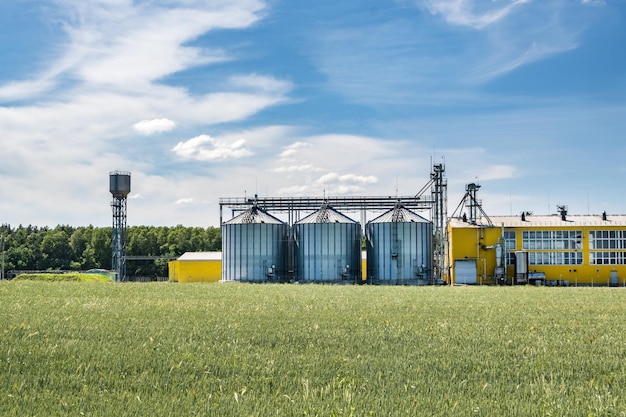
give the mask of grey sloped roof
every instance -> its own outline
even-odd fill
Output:
[[[336,210],[329,206],[323,206],[319,211],[314,212],[297,222],[296,224],[317,223],[357,223],[356,221],[342,214]]]
[[[222,224],[258,224],[262,223],[269,224],[284,224],[284,222],[277,218],[271,215],[257,206],[253,206],[253,207],[225,222]]]
[[[369,222],[372,223],[388,223],[403,222],[430,223],[430,221],[412,211],[405,208],[404,206],[399,205],[394,208],[386,212],[374,219]]]

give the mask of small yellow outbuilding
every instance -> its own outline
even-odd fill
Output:
[[[168,263],[169,271],[169,282],[217,282],[221,280],[222,272],[222,263],[221,252],[186,252],[177,259]]]

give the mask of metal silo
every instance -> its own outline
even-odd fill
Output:
[[[361,280],[361,229],[360,224],[326,205],[319,210],[302,219],[294,225],[295,245],[296,280],[303,282],[328,283],[354,283]]]
[[[258,282],[277,282],[284,281],[286,276],[286,253],[288,229],[287,224],[269,214],[255,205],[248,210],[222,224],[222,281]]]
[[[408,285],[426,284],[432,281],[433,247],[432,243],[433,227],[431,222],[402,206],[398,205],[393,209],[385,213],[366,224],[367,250],[367,279],[371,284]]]

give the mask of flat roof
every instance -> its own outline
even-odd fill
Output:
[[[577,227],[602,226],[607,227],[626,226],[626,215],[606,215],[606,220],[603,220],[603,215],[566,215],[564,221],[560,214],[548,215],[540,215],[526,214],[523,221],[521,215],[511,216],[488,216],[494,227],[508,227],[527,228],[547,226],[552,227]],[[478,219],[477,224],[472,224],[468,222],[464,222],[461,218],[456,217],[450,219],[450,223],[453,228],[461,228],[465,227],[469,228],[483,226],[489,226],[488,220],[484,217]]]

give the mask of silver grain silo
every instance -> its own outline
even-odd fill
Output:
[[[432,270],[433,254],[432,235],[433,227],[431,222],[402,206],[398,205],[393,209],[372,220],[366,224],[367,250],[367,279],[370,284],[410,285],[425,284],[432,281]]]
[[[248,210],[222,224],[222,281],[258,282],[280,282],[285,280],[286,274],[286,254],[288,230],[287,224],[276,218],[255,205]]]
[[[328,206],[324,205],[321,209],[307,216],[294,225],[296,274],[295,279],[301,282],[330,283],[354,283],[361,280],[361,225]]]

